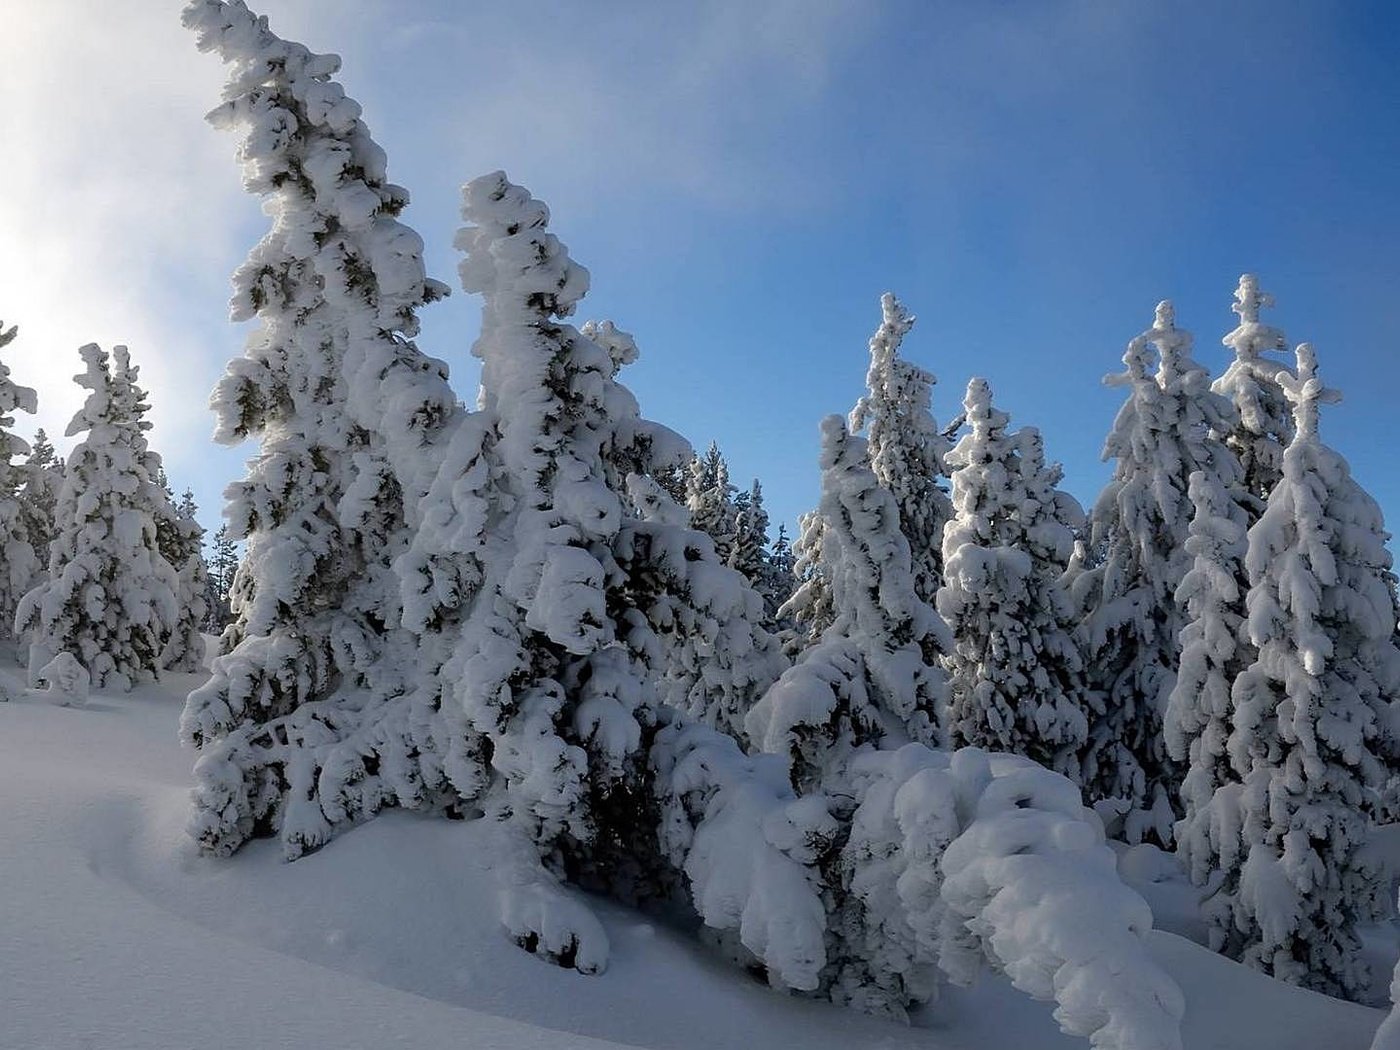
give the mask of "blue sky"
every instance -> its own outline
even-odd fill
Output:
[[[1088,504],[1108,475],[1098,455],[1122,393],[1099,385],[1161,298],[1171,298],[1203,364],[1219,372],[1237,275],[1254,270],[1279,302],[1268,319],[1317,347],[1325,378],[1346,395],[1322,426],[1395,523],[1400,507],[1394,396],[1400,381],[1400,10],[1382,3],[738,3],[484,4],[265,0],[274,30],[345,58],[342,79],[415,201],[405,217],[427,240],[430,273],[455,285],[458,186],[469,177],[500,167],[552,205],[555,230],[594,277],[580,317],[609,317],[636,335],[644,356],[626,375],[646,411],[701,445],[718,439],[738,480],[762,477],[775,519],[792,520],[815,500],[817,422],[859,396],[880,293],[894,290],[919,317],[904,354],[936,373],[935,415],[952,417],[970,375],[984,375],[1015,422],[1039,425],[1073,492]],[[244,335],[225,321],[229,273],[265,229],[256,202],[241,193],[230,137],[201,123],[223,80],[217,59],[196,53],[172,6],[129,0],[74,11],[24,0],[0,49],[0,127],[11,188],[0,204],[0,316],[22,327],[8,358],[18,377],[41,388],[42,423],[61,433],[81,394],[70,382],[80,341],[128,342],[154,393],[156,440],[177,487],[192,486],[212,526],[220,492],[253,449],[214,450],[204,398]],[[461,292],[425,312],[421,346],[450,362],[459,391],[472,395],[477,304]]]

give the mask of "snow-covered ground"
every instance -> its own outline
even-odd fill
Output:
[[[713,957],[690,937],[624,908],[594,901],[613,945],[609,970],[592,978],[547,965],[513,946],[498,928],[495,887],[480,827],[392,811],[290,865],[272,843],[255,842],[227,861],[199,857],[184,834],[192,756],[176,743],[176,723],[184,694],[200,677],[178,676],[128,695],[96,691],[86,708],[56,707],[24,692],[19,668],[0,652],[0,687],[13,698],[0,706],[0,1047],[4,1050],[214,1050],[419,1047],[508,1048],[633,1046],[673,1050],[767,1046],[1040,1050],[1088,1045],[1059,1033],[1047,1005],[1032,1002],[990,975],[976,989],[951,991],[904,1027],[775,993]],[[1151,951],[1186,993],[1185,1045],[1192,1050],[1239,1048],[1364,1050],[1384,1013],[1285,986],[1218,957],[1168,929],[1193,934],[1190,891],[1159,855],[1125,854],[1121,867],[1159,913]]]

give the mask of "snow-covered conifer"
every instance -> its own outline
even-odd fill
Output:
[[[71,453],[56,510],[57,531],[51,545],[47,579],[23,597],[16,614],[17,628],[28,640],[31,675],[48,665],[60,653],[69,652],[87,668],[94,686],[124,689],[159,676],[163,654],[178,618],[176,573],[157,548],[156,517],[166,502],[155,474],[159,461],[148,448],[145,432],[151,425],[143,419],[147,407],[125,347],[114,347],[111,357],[94,343],[79,349],[86,369],[74,379],[91,392],[67,429],[68,437],[87,432]]]
[[[1292,439],[1294,428],[1292,408],[1276,377],[1280,371],[1287,371],[1289,366],[1263,356],[1267,352],[1288,350],[1285,333],[1260,321],[1261,308],[1273,306],[1273,297],[1260,289],[1256,275],[1246,273],[1240,277],[1232,309],[1239,316],[1239,324],[1221,340],[1236,355],[1211,389],[1231,400],[1238,414],[1233,427],[1220,435],[1240,461],[1243,472],[1244,501],[1250,526],[1257,520],[1281,475],[1284,450]]]
[[[1085,516],[1075,501],[1058,489],[1059,468],[1045,464],[1040,436],[1033,428],[1008,433],[1009,416],[994,407],[986,380],[972,379],[964,403],[969,430],[946,459],[952,471],[953,516],[944,533],[944,583],[936,602],[956,641],[946,660],[950,683],[950,699],[943,726],[950,746],[975,746],[1020,754],[1077,779],[1079,754],[1087,732],[1082,660],[1061,582]]]
[[[239,562],[236,544],[229,536],[227,525],[221,524],[213,537],[211,550],[206,563],[208,567],[205,632],[216,635],[220,634],[229,621],[231,614],[229,599]]]
[[[1234,924],[1242,932],[1242,960],[1277,977],[1330,994],[1356,998],[1368,985],[1356,924],[1374,915],[1383,889],[1375,860],[1366,856],[1368,798],[1382,783],[1393,706],[1400,695],[1400,653],[1394,645],[1395,602],[1391,586],[1391,560],[1379,506],[1351,477],[1346,460],[1319,440],[1318,408],[1340,397],[1321,383],[1311,345],[1298,346],[1296,376],[1282,370],[1277,376],[1294,406],[1296,434],[1284,454],[1282,478],[1270,496],[1266,511],[1249,533],[1247,626],[1259,656],[1234,684],[1236,726],[1230,741],[1231,760],[1245,774],[1242,796],[1244,838],[1251,844],[1240,877]]]
[[[941,582],[943,530],[953,511],[948,496],[939,483],[949,475],[944,459],[950,444],[937,425],[931,411],[931,391],[937,380],[931,373],[898,357],[899,347],[915,320],[890,292],[881,297],[882,323],[869,341],[870,361],[867,377],[867,390],[850,413],[850,430],[866,433],[871,467],[880,483],[894,495],[900,518],[900,527],[910,545],[916,589],[920,598],[932,604]]]
[[[565,321],[587,288],[588,276],[547,228],[548,208],[499,172],[468,183],[464,195],[462,286],[485,297],[482,332],[472,351],[483,362],[479,410],[463,419],[423,505],[422,525],[401,565],[406,623],[444,645],[440,687],[462,719],[461,734],[484,743],[475,753],[483,806],[572,877],[636,897],[653,891],[662,861],[655,842],[647,742],[669,713],[656,707],[657,696],[718,728],[732,729],[782,666],[772,640],[757,627],[762,603],[741,575],[723,564],[710,537],[688,527],[688,509],[677,506],[657,479],[690,458],[689,446],[670,430],[641,418],[635,398],[615,378],[623,359]],[[531,911],[510,908],[511,926],[528,925]]]
[[[821,568],[833,591],[835,621],[753,708],[746,721],[749,736],[763,750],[792,757],[794,783],[804,790],[818,788],[842,770],[854,749],[878,741],[893,744],[911,741],[933,745],[937,738],[937,714],[946,697],[946,679],[937,664],[952,644],[946,624],[915,590],[911,556],[893,495],[877,481],[869,464],[865,440],[850,433],[841,417],[831,415],[822,424],[822,494],[819,512],[826,525]]]
[[[780,612],[794,593],[797,583],[795,572],[796,558],[784,524],[780,523],[771,548],[765,555],[761,572],[763,583],[760,589],[765,601],[765,610],[770,628],[780,633],[792,629],[791,621],[781,616]]]
[[[178,581],[176,596],[179,616],[162,658],[163,666],[168,669],[189,672],[200,670],[204,665],[204,645],[202,634],[209,612],[209,590],[208,573],[203,554],[203,529],[196,520],[197,509],[191,491],[187,490],[178,504],[168,498],[168,487],[164,487],[167,499],[156,515],[158,545],[164,558],[176,570]]]
[[[686,489],[686,502],[691,514],[691,526],[711,537],[722,560],[729,564],[739,532],[739,509],[735,502],[736,487],[730,482],[728,465],[716,443],[712,442],[704,454],[693,459],[689,467]]]
[[[1106,443],[1105,458],[1116,458],[1115,474],[1094,507],[1090,546],[1096,561],[1088,573],[1089,613],[1087,624],[1090,684],[1103,711],[1091,727],[1084,772],[1086,787],[1094,799],[1114,799],[1129,809],[1122,833],[1132,842],[1147,832],[1169,842],[1179,773],[1166,752],[1161,722],[1175,678],[1186,615],[1171,599],[1191,564],[1184,547],[1192,515],[1189,475],[1201,469],[1229,488],[1239,483],[1239,462],[1216,436],[1232,428],[1235,413],[1227,400],[1211,391],[1207,374],[1191,357],[1191,335],[1176,328],[1171,303],[1158,305],[1153,327],[1132,340],[1124,357],[1127,371],[1106,381],[1131,389]],[[1155,376],[1148,373],[1153,346],[1160,356]]]
[[[761,584],[763,580],[769,542],[768,531],[769,518],[763,503],[762,489],[759,480],[755,478],[750,488],[735,501],[737,511],[734,543],[726,563],[744,574],[762,593]]]
[[[791,643],[797,648],[816,642],[835,619],[834,600],[830,581],[823,569],[828,532],[825,520],[819,510],[803,514],[799,520],[799,535],[792,548],[793,592],[778,611],[778,620],[793,623],[795,630]]]
[[[43,428],[36,431],[29,455],[23,466],[23,485],[22,502],[26,518],[28,535],[42,572],[47,567],[49,547],[53,534],[56,503],[62,485],[64,466]]]
[[[41,569],[34,547],[34,518],[27,513],[21,490],[25,480],[23,467],[12,463],[13,457],[30,451],[28,444],[12,432],[16,410],[34,413],[37,409],[37,395],[34,389],[19,385],[10,378],[10,368],[0,361],[0,556],[4,557],[0,571],[0,638],[9,636],[14,626],[16,608],[21,598],[35,583]],[[0,348],[10,345],[17,333],[16,327],[6,330],[0,322]]]
[[[1225,949],[1234,935],[1232,905],[1246,851],[1239,821],[1240,776],[1230,763],[1229,740],[1234,722],[1231,692],[1237,678],[1254,656],[1244,628],[1247,581],[1245,566],[1247,515],[1239,488],[1227,489],[1218,477],[1201,470],[1190,475],[1189,492],[1194,511],[1184,549],[1193,561],[1173,597],[1189,616],[1181,636],[1182,652],[1177,677],[1163,718],[1167,752],[1186,767],[1180,797],[1183,816],[1175,830],[1178,855],[1184,859],[1192,882],[1200,887],[1215,877],[1219,886],[1203,906],[1211,922],[1213,946]]]
[[[289,857],[319,846],[338,828],[392,803],[415,806],[452,803],[456,796],[443,771],[435,694],[419,692],[415,640],[403,629],[394,559],[406,549],[418,505],[459,408],[442,363],[423,356],[412,343],[419,307],[446,294],[446,287],[425,277],[421,238],[398,220],[408,193],[386,180],[386,156],[360,118],[361,110],[333,78],[340,60],[279,38],[239,0],[193,0],[182,16],[203,50],[217,52],[231,70],[224,103],[210,117],[215,126],[245,130],[239,150],[246,190],[263,198],[273,226],[234,276],[233,319],[259,319],[242,358],[231,361],[212,398],[220,443],[260,442],[245,478],[226,489],[229,536],[245,543],[246,559],[232,590],[234,621],[224,634],[210,681],[190,695],[182,720],[182,737],[200,750],[192,832],[207,850],[226,854],[255,832],[280,834]]]
[[[735,499],[736,516],[734,541],[726,564],[743,574],[763,600],[764,606],[762,622],[766,630],[778,630],[778,612],[793,590],[792,566],[785,536],[781,537],[784,551],[769,551],[769,521],[759,480],[755,478],[749,490]]]
[[[1084,784],[1090,797],[1127,810],[1121,834],[1133,843],[1149,832],[1162,842],[1170,841],[1180,774],[1166,752],[1161,723],[1179,662],[1180,634],[1187,616],[1172,599],[1191,564],[1185,546],[1193,511],[1188,493],[1190,474],[1203,470],[1227,489],[1238,485],[1240,467],[1232,452],[1214,435],[1232,431],[1235,416],[1229,401],[1210,390],[1208,374],[1191,358],[1191,334],[1176,328],[1171,303],[1158,305],[1153,327],[1131,340],[1124,356],[1126,371],[1105,381],[1130,389],[1105,445],[1104,456],[1116,460],[1114,475],[1093,509],[1090,547],[1097,561],[1077,587],[1087,598],[1089,613],[1086,625],[1089,683],[1101,712],[1092,723],[1084,761]],[[1153,346],[1159,354],[1156,375],[1149,373]]]

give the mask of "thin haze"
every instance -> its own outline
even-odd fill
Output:
[[[644,356],[626,375],[648,413],[703,445],[718,439],[738,480],[761,476],[775,517],[790,522],[816,498],[816,422],[858,396],[881,291],[895,290],[920,317],[905,353],[939,375],[935,414],[952,417],[968,376],[985,375],[1015,422],[1039,425],[1078,497],[1089,503],[1107,474],[1097,455],[1122,393],[1099,386],[1162,297],[1176,300],[1179,323],[1197,332],[1197,359],[1219,372],[1237,274],[1253,269],[1279,300],[1269,320],[1317,346],[1326,379],[1347,394],[1323,428],[1394,519],[1400,507],[1391,406],[1400,323],[1389,304],[1400,279],[1400,208],[1393,193],[1400,162],[1399,18],[1384,4],[1179,4],[686,3],[469,5],[269,0],[261,7],[279,33],[345,57],[342,80],[390,157],[391,177],[415,193],[406,219],[426,237],[430,272],[450,281],[459,183],[498,167],[551,203],[556,230],[594,277],[582,316],[609,317],[636,334]],[[241,193],[231,137],[201,122],[218,100],[223,71],[178,25],[178,7],[131,0],[87,7],[20,0],[0,41],[0,140],[6,144],[8,192],[0,196],[0,317],[22,327],[8,358],[18,378],[40,388],[42,425],[60,434],[82,395],[71,382],[80,342],[129,343],[153,396],[154,438],[177,488],[192,487],[212,527],[221,491],[253,449],[215,450],[205,396],[244,334],[226,322],[227,277],[266,226],[255,201]],[[459,391],[473,391],[476,303],[462,293],[424,312],[423,349],[451,362]]]

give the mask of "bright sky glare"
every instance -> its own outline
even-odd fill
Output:
[[[1122,393],[1099,386],[1162,297],[1176,301],[1179,324],[1197,333],[1196,358],[1218,373],[1237,275],[1254,270],[1279,302],[1267,319],[1316,345],[1326,381],[1346,394],[1322,427],[1395,522],[1400,513],[1395,402],[1400,383],[1400,10],[1387,3],[844,3],[791,0],[591,4],[261,0],[277,32],[345,58],[341,80],[390,156],[390,175],[415,195],[405,219],[426,238],[430,273],[455,285],[458,185],[498,167],[552,205],[555,230],[594,278],[580,317],[611,318],[637,336],[644,357],[625,374],[646,412],[702,445],[718,439],[740,484],[761,477],[775,519],[791,522],[816,499],[817,422],[859,396],[880,293],[894,290],[920,318],[904,353],[938,375],[935,415],[953,417],[969,376],[984,375],[1015,423],[1038,424],[1077,497],[1090,504],[1108,473],[1098,454]],[[206,527],[218,525],[219,493],[253,449],[215,450],[205,396],[245,335],[226,321],[227,277],[266,228],[256,202],[242,193],[230,137],[201,121],[218,100],[224,72],[179,26],[178,4],[131,0],[83,5],[11,0],[0,42],[0,139],[8,156],[0,212],[0,318],[22,328],[7,357],[18,379],[40,388],[40,423],[59,436],[79,402],[77,345],[128,343],[154,398],[154,439],[177,489],[194,488]],[[463,397],[475,391],[476,302],[461,292],[424,312],[423,349],[449,361]]]

